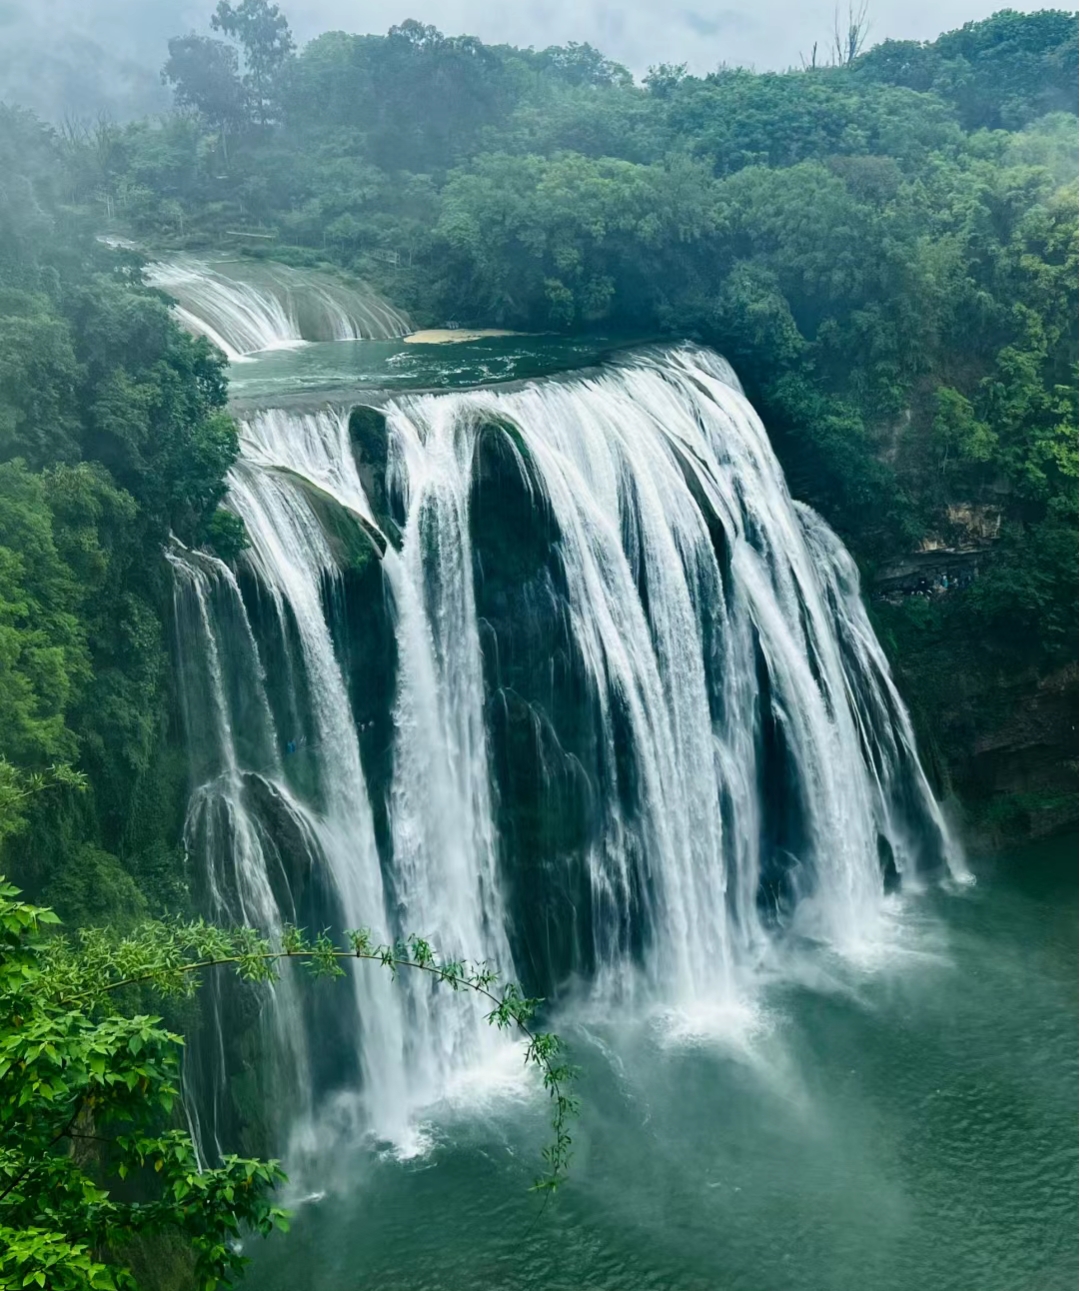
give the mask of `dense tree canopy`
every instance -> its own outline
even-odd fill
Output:
[[[221,354],[178,329],[163,298],[142,288],[135,260],[98,242],[94,215],[69,204],[70,180],[58,138],[24,113],[0,108],[0,606],[0,688],[5,716],[0,736],[0,764],[9,783],[75,764],[90,775],[90,792],[74,796],[69,785],[58,785],[45,807],[30,803],[5,824],[10,848],[25,849],[25,868],[42,888],[66,889],[71,913],[89,884],[64,882],[93,864],[104,891],[126,890],[135,908],[142,900],[128,870],[139,863],[163,872],[176,847],[175,825],[164,829],[162,796],[182,786],[160,775],[168,708],[168,666],[165,631],[169,592],[160,553],[171,533],[191,543],[209,539],[236,445],[236,428],[225,413],[225,366]]]
[[[1017,129],[1050,112],[1075,112],[1077,69],[1076,16],[1067,12],[1048,10],[1030,15],[1005,9],[984,22],[971,22],[931,43],[888,40],[862,56],[857,63],[858,74],[870,80],[937,94],[955,107],[960,120],[966,128]]]

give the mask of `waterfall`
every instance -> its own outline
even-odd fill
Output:
[[[281,855],[271,832],[250,805],[253,783],[271,791],[302,834],[314,839],[313,821],[283,783],[273,719],[266,701],[263,670],[235,577],[224,563],[176,544],[166,554],[174,572],[174,619],[181,670],[181,693],[196,787],[190,800],[185,831],[185,848],[202,860],[203,902],[212,918],[227,926],[248,925],[279,934],[283,920],[274,889],[274,873],[281,868]],[[216,976],[207,985],[216,1025],[205,1032],[201,1067],[209,1084],[188,1102],[199,1120],[197,1138],[204,1149],[226,1150],[229,1119],[221,1097],[231,1074],[224,1041],[226,1004]],[[287,976],[270,997],[271,1006],[262,1034],[275,1056],[273,1068],[287,1073],[283,1088],[310,1112],[311,1080],[294,981]]]
[[[299,270],[280,264],[257,261],[203,261],[187,256],[151,262],[144,271],[147,281],[176,299],[175,315],[186,329],[209,338],[232,362],[261,351],[295,346],[305,341],[329,341],[395,338],[411,330],[408,318],[366,287],[346,284],[318,271]]]
[[[739,998],[777,948],[809,940],[851,949],[872,930],[889,886],[963,869],[917,757],[911,725],[861,601],[855,564],[820,516],[791,499],[765,430],[727,364],[706,350],[685,346],[632,353],[601,371],[508,388],[398,397],[354,426],[347,411],[261,412],[244,422],[228,498],[251,540],[238,574],[199,553],[176,551],[178,645],[194,762],[189,848],[206,875],[212,911],[274,929],[291,920],[429,937],[443,955],[483,960],[549,998],[574,988],[605,1008],[687,1008]],[[297,983],[279,985],[266,1025],[279,1035],[281,1080],[303,1087],[296,1114],[309,1120],[342,1082],[314,1071],[327,1050],[356,1084],[366,1125],[395,1139],[461,1068],[488,1063],[500,1043],[471,999],[369,972],[354,975],[351,1005],[321,1013],[318,1039],[305,1022]]]

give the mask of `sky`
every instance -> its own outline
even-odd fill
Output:
[[[639,75],[658,62],[687,63],[693,72],[704,73],[725,62],[766,70],[796,66],[817,40],[827,46],[834,24],[833,0],[718,0],[470,0],[279,0],[300,43],[327,30],[381,32],[408,17],[435,25],[448,34],[472,34],[488,42],[540,47],[572,41],[589,42]],[[167,106],[158,73],[165,60],[167,37],[193,30],[206,31],[214,0],[0,0],[0,99],[20,101],[57,121],[67,113],[92,116],[100,105],[121,117]],[[869,0],[870,44],[887,38],[930,39],[969,20],[983,18],[1009,2],[1001,0]],[[1048,6],[1028,0],[1012,0],[1009,7],[1029,11]]]
[[[827,43],[833,29],[834,6],[831,0],[759,0],[755,3],[726,0],[711,4],[706,0],[503,0],[502,5],[486,0],[406,0],[413,18],[436,25],[449,34],[469,33],[489,42],[540,46],[586,40],[639,75],[658,62],[688,63],[692,72],[705,73],[723,62],[754,66],[759,70],[781,69],[798,64],[801,53],[808,53],[815,40]],[[870,0],[871,43],[888,37],[926,39],[1005,7],[1028,11],[1049,7],[1045,2],[966,0]],[[361,8],[347,0],[304,0],[293,12],[293,29],[306,35],[329,29],[349,29]],[[403,17],[402,0],[366,0],[361,9],[366,30],[381,31]]]

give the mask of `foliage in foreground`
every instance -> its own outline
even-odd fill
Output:
[[[554,1136],[534,1188],[548,1194],[558,1187],[569,1165],[571,1140],[567,1124],[577,1104],[566,1088],[571,1076],[556,1036],[530,1030],[538,1001],[524,998],[514,985],[500,985],[487,967],[440,960],[421,937],[395,946],[377,945],[365,930],[346,933],[347,949],[321,935],[310,941],[298,930],[287,930],[277,947],[250,928],[227,932],[201,922],[146,923],[122,939],[103,931],[83,930],[72,940],[49,931],[59,920],[53,911],[21,902],[17,889],[0,881],[0,1288],[40,1287],[52,1291],[135,1291],[137,1281],[125,1264],[124,1249],[140,1236],[172,1233],[190,1249],[199,1291],[231,1283],[245,1263],[239,1247],[240,1236],[288,1226],[285,1213],[272,1198],[285,1177],[277,1162],[226,1156],[217,1167],[201,1164],[188,1129],[179,1127],[181,1037],[163,1026],[161,1018],[139,1011],[147,990],[159,996],[191,996],[205,971],[229,965],[247,982],[271,983],[281,959],[300,958],[317,976],[342,976],[342,959],[368,960],[396,974],[401,968],[428,973],[453,990],[473,990],[491,1004],[488,1020],[502,1030],[516,1028],[526,1039],[525,1061],[537,1068],[552,1101]]]

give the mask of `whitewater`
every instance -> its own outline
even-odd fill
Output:
[[[384,339],[403,336],[412,329],[408,317],[362,283],[347,284],[316,270],[299,269],[273,262],[220,258],[205,260],[187,254],[152,260],[144,268],[145,281],[173,298],[176,317],[185,329],[208,338],[233,363],[242,362],[253,354],[277,349],[292,348],[309,342]]]
[[[209,915],[274,930],[291,921],[337,928],[367,926],[386,939],[422,932],[446,957],[488,962],[501,974],[608,1014],[737,1012],[792,945],[823,945],[853,955],[874,935],[891,888],[965,872],[917,757],[912,727],[860,599],[857,568],[818,514],[791,499],[763,426],[726,361],[687,344],[628,353],[603,369],[513,387],[399,396],[384,403],[385,455],[372,464],[352,440],[349,408],[294,413],[271,408],[245,416],[227,504],[243,519],[250,544],[236,574],[209,555],[174,549],[177,644],[195,779],[187,843],[203,874]],[[260,1015],[271,1083],[289,1112],[279,1130],[296,1155],[317,1146],[319,1118],[408,1147],[420,1115],[468,1069],[496,1069],[505,1046],[473,999],[370,973],[352,976],[332,1011],[311,1011],[302,985],[287,975]],[[546,731],[587,786],[590,824],[571,854],[554,857],[521,900],[514,852],[499,828],[513,791],[492,750],[498,648],[477,609],[485,573],[474,543],[485,444],[494,433],[518,477],[523,505],[545,513],[552,537],[544,572],[547,617],[582,691],[576,734],[560,729],[556,712],[533,714]],[[226,1142],[227,1000],[203,1049],[212,1142]],[[373,681],[355,637],[357,616],[394,657],[390,672]],[[567,909],[563,891],[573,891],[573,956],[538,953]],[[341,554],[341,517],[364,554],[371,602],[356,606],[355,557]],[[562,771],[539,756],[540,780],[554,785]]]

